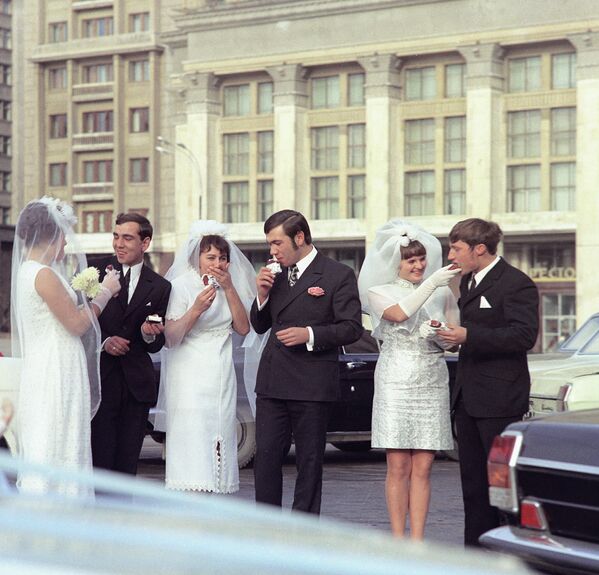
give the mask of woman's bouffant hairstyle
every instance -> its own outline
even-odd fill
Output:
[[[211,248],[213,246],[226,256],[229,263],[230,259],[230,248],[228,243],[223,236],[217,235],[206,235],[202,237],[200,242],[199,249],[200,253],[208,252]]]
[[[23,240],[24,244],[28,247],[37,244],[54,240],[57,238],[60,232],[59,226],[49,208],[48,204],[41,202],[31,202],[21,211],[16,227],[16,235]],[[60,205],[56,208],[60,211]]]
[[[400,249],[401,255],[401,259],[404,260],[411,258],[411,257],[426,256],[426,250],[423,244],[417,240],[413,240],[406,246],[401,246]]]
[[[472,248],[477,245],[481,244],[485,245],[489,254],[495,255],[497,250],[497,246],[501,240],[503,233],[498,224],[478,218],[471,218],[459,222],[454,225],[449,235],[449,239],[451,243],[462,241]]]

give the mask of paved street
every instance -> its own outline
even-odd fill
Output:
[[[328,445],[325,460],[322,512],[324,516],[383,530],[389,530],[384,494],[385,466],[384,453],[379,451],[357,454],[347,454]],[[458,463],[438,458],[433,465],[431,506],[426,535],[428,539],[454,545],[462,545],[463,525],[463,512],[460,489]],[[164,481],[164,463],[161,457],[161,447],[148,437],[145,442],[139,469],[141,476],[160,481]],[[295,463],[292,451],[284,468],[284,484],[285,506],[290,507],[295,476]],[[240,471],[240,491],[233,496],[251,501],[254,497],[252,467]]]

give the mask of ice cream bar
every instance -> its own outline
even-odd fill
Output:
[[[266,267],[275,275],[279,274],[282,271],[280,263],[275,259],[271,258],[267,260]]]
[[[438,320],[431,319],[429,323],[430,323],[431,327],[436,328],[440,328],[442,324],[440,324],[442,323]]]
[[[156,324],[162,324],[162,317],[156,314],[151,314],[146,317],[146,321],[147,323]]]
[[[210,286],[216,288],[214,289],[218,289],[220,286],[218,282],[215,277],[209,274],[203,274],[201,278],[202,280],[203,285],[207,287]]]

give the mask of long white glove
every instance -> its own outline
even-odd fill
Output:
[[[103,311],[110,299],[120,291],[121,287],[119,279],[120,273],[116,270],[109,270],[106,274],[101,285],[101,292],[90,302],[95,305],[96,305],[101,313]]]
[[[419,287],[400,301],[399,305],[406,315],[409,317],[418,311],[438,287],[445,286],[461,271],[459,268],[453,269],[448,269],[454,264],[450,264],[433,273],[431,276],[421,283]]]

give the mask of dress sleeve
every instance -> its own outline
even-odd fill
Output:
[[[191,304],[189,297],[188,289],[179,280],[174,280],[173,283],[166,316],[166,320],[176,320],[182,317],[189,308]]]
[[[369,310],[373,327],[373,337],[383,340],[379,327],[382,318],[385,310],[395,305],[401,306],[401,300],[412,292],[411,289],[396,285],[390,284],[372,287],[368,291]],[[418,320],[420,313],[418,312],[405,320],[397,324],[402,329],[411,334],[415,327],[419,325]]]

